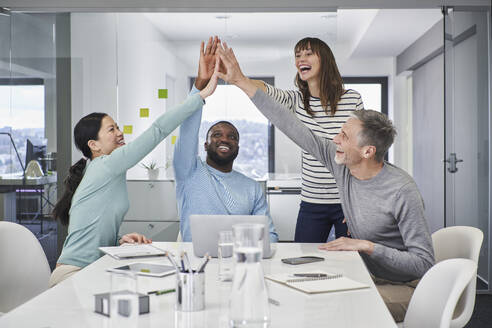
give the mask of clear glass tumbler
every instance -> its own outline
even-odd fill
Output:
[[[232,231],[220,231],[218,238],[218,248],[219,270],[218,277],[219,281],[231,281],[233,274],[233,245],[234,247],[233,239],[233,235]]]
[[[110,307],[109,311],[110,313],[110,328],[116,328],[137,327],[139,312],[139,301],[137,291],[137,275],[131,272],[111,272]]]
[[[263,246],[264,224],[239,224],[233,226],[234,246],[234,257],[235,263],[229,310],[230,323],[231,327],[235,327],[262,328],[269,327],[270,321],[270,315],[268,299],[261,263]]]

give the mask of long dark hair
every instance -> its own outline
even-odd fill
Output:
[[[68,175],[64,181],[65,189],[64,193],[55,206],[53,210],[53,214],[54,218],[59,220],[64,225],[68,225],[69,221],[69,212],[73,195],[78,186],[82,180],[87,159],[92,159],[92,153],[88,145],[88,140],[98,140],[98,133],[101,127],[101,123],[103,119],[108,114],[102,113],[92,113],[79,120],[74,129],[74,139],[76,147],[82,152],[85,158],[82,158],[72,166],[70,167]]]
[[[337,105],[344,91],[343,81],[339,72],[333,53],[327,44],[318,38],[307,37],[299,41],[294,48],[295,53],[310,48],[312,52],[319,56],[320,60],[320,97],[322,106],[328,115],[328,104],[330,107],[332,116],[336,113]],[[302,94],[303,98],[304,109],[312,116],[313,112],[310,107],[309,102],[311,96],[307,82],[302,80],[297,72],[295,79],[295,83]]]

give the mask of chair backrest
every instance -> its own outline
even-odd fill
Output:
[[[436,264],[423,276],[413,294],[405,317],[403,326],[406,328],[449,328],[456,305],[461,294],[469,283],[476,275],[477,265],[474,261],[467,259],[448,259],[440,262]]]
[[[50,275],[51,271],[45,254],[39,242],[32,232],[25,227],[16,223],[0,221],[0,312],[7,312],[44,291],[48,288]]]
[[[454,226],[441,229],[432,234],[432,238],[436,263],[447,259],[456,258],[463,258],[472,260],[478,265],[480,250],[483,240],[483,232],[475,227],[465,226]],[[456,307],[450,327],[453,328],[464,327],[471,317],[473,312],[475,302],[476,290],[476,279],[473,279],[461,296]]]

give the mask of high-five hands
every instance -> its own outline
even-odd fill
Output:
[[[217,54],[220,59],[220,72],[218,72],[218,76],[223,80],[229,83],[237,86],[243,90],[249,97],[253,97],[258,87],[249,79],[243,74],[241,70],[232,48],[229,48],[225,42],[223,44],[219,43],[217,47]]]
[[[206,48],[203,41],[201,42],[199,64],[198,73],[197,77],[195,81],[195,86],[198,90],[202,90],[207,84],[212,76],[214,72],[216,61],[216,53],[217,47],[221,41],[216,35],[215,37],[210,37],[207,43]]]
[[[215,90],[217,86],[218,82],[218,77],[219,71],[218,73],[220,59],[217,57],[215,60],[214,69],[213,73],[205,88],[199,92],[200,96],[204,99],[211,95]]]

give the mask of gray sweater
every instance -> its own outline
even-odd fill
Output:
[[[278,128],[299,146],[323,163],[333,174],[339,189],[342,206],[352,238],[368,240],[374,243],[374,252],[370,256],[364,253],[361,255],[370,272],[377,277],[396,282],[403,282],[421,278],[434,263],[433,247],[427,223],[424,217],[424,206],[421,196],[413,179],[403,170],[385,161],[381,171],[374,177],[368,180],[360,180],[351,175],[349,169],[344,165],[335,164],[336,147],[330,140],[317,136],[289,111],[285,110],[276,102],[262,91],[258,89],[252,100],[259,110]]]

